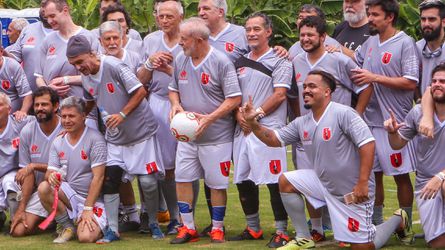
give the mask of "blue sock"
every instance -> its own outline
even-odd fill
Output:
[[[194,220],[193,217],[193,212],[192,214],[193,209],[191,208],[190,204],[182,201],[178,201],[178,205],[182,220],[184,225],[189,229],[195,230]]]
[[[226,211],[226,206],[213,206],[212,209],[212,222],[213,226],[212,229],[216,229],[223,230],[225,213]]]

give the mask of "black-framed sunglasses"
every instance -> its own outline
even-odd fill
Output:
[[[429,59],[431,58],[435,58],[441,56],[442,52],[442,46],[441,46],[437,49],[434,51],[427,51],[427,44],[426,42],[424,48],[423,46],[422,54],[425,58]]]

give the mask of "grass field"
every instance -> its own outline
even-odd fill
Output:
[[[273,218],[269,201],[269,192],[265,186],[260,188],[260,212],[262,228],[264,232],[265,240],[259,241],[237,242],[228,242],[221,244],[211,244],[209,238],[202,238],[197,242],[184,245],[170,245],[169,242],[173,236],[167,237],[163,240],[158,241],[152,240],[150,236],[133,233],[128,233],[122,234],[122,240],[108,245],[82,244],[73,241],[63,245],[54,245],[52,242],[53,238],[51,233],[17,239],[4,235],[0,235],[0,249],[106,249],[192,249],[267,249],[266,245],[273,232],[274,225]],[[231,184],[228,194],[228,207],[225,222],[227,234],[226,237],[235,235],[241,232],[245,227],[245,222],[241,206],[238,200],[238,194],[235,186]],[[384,214],[387,219],[397,207],[396,189],[395,184],[392,178],[385,177],[386,198]],[[209,224],[209,217],[205,203],[204,192],[201,190],[195,217],[198,228],[198,230],[203,228]],[[415,244],[409,247],[400,245],[398,241],[393,237],[384,249],[426,249],[425,242],[423,239],[417,239]],[[417,210],[413,211],[414,231],[421,234],[421,230]],[[336,245],[334,245],[332,234],[327,239],[332,243],[316,247],[320,249],[336,249]],[[164,230],[167,225],[163,225]]]

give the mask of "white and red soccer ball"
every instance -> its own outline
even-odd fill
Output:
[[[192,141],[196,139],[196,129],[197,129],[199,125],[197,117],[191,112],[181,112],[177,114],[176,114],[171,121],[170,126],[171,131],[174,137],[179,141],[184,142],[188,142]]]

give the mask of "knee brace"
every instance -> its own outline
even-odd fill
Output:
[[[102,190],[103,194],[119,194],[119,189],[122,178],[123,173],[123,169],[118,166],[107,166],[105,169],[105,178],[103,183]]]
[[[259,189],[257,185],[253,182],[249,180],[248,181],[244,181],[236,185],[239,193],[239,198],[245,215],[249,215],[258,213],[259,207]]]
[[[287,220],[287,213],[282,202],[279,190],[279,185],[277,184],[267,184],[270,194],[270,200],[275,220],[276,221]]]

